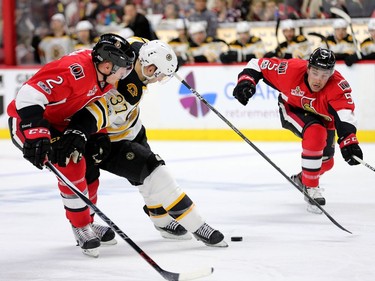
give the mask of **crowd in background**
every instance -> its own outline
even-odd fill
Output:
[[[74,50],[85,48],[91,48],[100,34],[108,32],[116,33],[126,38],[132,36],[140,36],[151,40],[158,38],[157,25],[151,20],[156,18],[158,22],[172,22],[179,35],[170,42],[178,53],[181,63],[208,62],[222,62],[227,63],[244,61],[252,57],[272,56],[293,57],[304,57],[310,50],[307,40],[303,35],[296,32],[297,25],[287,20],[310,19],[322,19],[334,17],[329,11],[331,7],[338,7],[345,10],[350,16],[368,18],[375,17],[375,1],[371,0],[208,0],[72,0],[48,0],[38,1],[16,0],[17,60],[19,64],[42,64],[58,58]],[[261,39],[251,34],[248,23],[258,21],[275,21],[279,18],[284,22],[283,33],[285,37],[285,42],[280,42],[275,50],[266,52]],[[217,36],[217,31],[220,26],[227,23],[235,24],[237,35],[236,41],[226,42]],[[338,39],[334,36],[328,40],[323,35],[322,43],[330,42],[331,48]],[[355,46],[350,46],[345,51],[337,49],[350,56],[356,52]],[[351,44],[352,38],[345,32],[342,39],[346,45]],[[348,25],[335,23],[343,29]],[[296,48],[297,44],[301,49]],[[0,0],[0,9],[2,4]]]

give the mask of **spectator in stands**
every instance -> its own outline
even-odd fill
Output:
[[[157,36],[147,18],[142,14],[137,11],[137,8],[135,2],[129,1],[127,1],[124,7],[124,13],[122,25],[129,28],[134,32],[134,36],[141,37],[151,40],[157,39]]]
[[[303,0],[302,6],[301,9],[301,14],[303,18],[314,19],[321,18],[325,18],[329,16],[325,13],[324,12],[323,4],[323,0]]]
[[[214,6],[212,10],[216,15],[217,17],[218,23],[232,22],[236,22],[241,21],[241,11],[238,9],[236,9],[229,7],[228,0],[215,0],[214,2]]]
[[[168,2],[164,7],[163,15],[163,19],[169,20],[170,19],[176,19],[180,18],[179,13],[179,7],[176,3],[172,2]]]
[[[119,5],[117,5],[115,0],[99,0],[99,3],[95,9],[89,17],[89,18],[93,20],[99,25],[105,26],[114,25],[120,24],[122,20],[123,14],[123,8]]]
[[[206,22],[206,30],[207,36],[213,37],[217,37],[216,36],[218,25],[218,20],[216,14],[211,11],[210,12],[207,8],[207,0],[194,0],[194,11],[189,17],[189,21],[192,22]]]
[[[264,21],[272,21],[277,20],[278,7],[277,2],[276,0],[268,0],[265,4],[264,11],[262,19]]]
[[[75,50],[84,49],[92,49],[93,47],[97,42],[99,38],[96,35],[96,33],[93,26],[90,21],[86,20],[84,20],[78,22],[75,28],[75,32],[74,36],[76,41],[74,47]]]
[[[297,58],[308,59],[312,51],[311,49],[312,45],[307,39],[306,37],[301,34],[299,35],[296,34],[296,21],[289,19],[283,20],[280,24],[280,28],[286,40],[277,46],[276,50],[265,54],[265,57],[271,57],[276,56],[276,57],[288,59],[293,58]]]
[[[51,33],[42,39],[38,46],[38,50],[41,62],[43,64],[56,60],[69,53],[73,51],[73,39],[66,32],[65,18],[63,14],[59,13],[53,15],[50,22],[50,27]]]
[[[244,21],[237,23],[236,27],[237,39],[229,43],[230,51],[224,52],[220,55],[220,60],[224,63],[243,62],[247,62],[253,58],[260,58],[264,56],[265,50],[264,52],[265,47],[262,41],[259,37],[252,36],[250,30],[250,24]]]
[[[369,20],[368,27],[368,31],[370,36],[360,43],[362,59],[369,60],[375,60],[375,18],[373,18]],[[350,66],[355,63],[359,61],[358,55],[354,52],[353,54],[346,57],[345,60],[346,65]]]
[[[333,26],[334,30],[333,34],[327,37],[327,42],[329,47],[335,54],[336,60],[344,60],[348,56],[356,52],[356,48],[351,35],[347,33],[347,29],[348,25],[344,19],[334,19]]]
[[[205,25],[201,22],[194,22],[190,23],[189,32],[190,39],[189,44],[189,62],[220,62],[219,58],[220,54],[225,50],[222,49],[228,49],[227,43],[220,39],[213,37],[207,35]]]
[[[168,43],[172,48],[176,54],[179,62],[179,66],[189,61],[188,55],[189,43],[189,37],[188,33],[189,27],[190,22],[186,19],[182,19],[182,18],[176,20],[176,24],[175,26],[178,33],[178,37],[171,39]]]
[[[250,2],[250,7],[249,12],[246,18],[249,21],[261,21],[263,20],[264,10],[264,0],[254,0]]]

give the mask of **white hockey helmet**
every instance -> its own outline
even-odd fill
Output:
[[[348,23],[343,19],[335,19],[333,23],[333,28],[335,29],[346,28],[348,27]]]
[[[202,22],[194,22],[190,24],[189,30],[189,34],[191,35],[201,32],[206,32],[206,27],[204,23]]]
[[[285,19],[287,20],[282,20],[280,24],[280,26],[281,30],[285,30],[294,29],[296,28],[295,22],[291,19]]]
[[[78,22],[75,28],[77,32],[80,31],[89,30],[93,30],[93,26],[90,21],[86,20],[83,20]]]
[[[373,18],[369,20],[368,27],[369,32],[371,30],[375,30],[375,18]]]
[[[169,80],[177,70],[178,64],[177,56],[171,47],[166,43],[160,40],[153,40],[147,42],[143,44],[139,51],[139,59],[141,66],[143,76],[144,76],[149,80],[156,78],[157,82],[165,82]],[[149,76],[145,75],[143,68],[150,65],[155,65],[156,69],[153,75]]]
[[[175,26],[177,30],[185,29],[188,30],[190,25],[190,23],[187,19],[183,18],[178,18],[180,19],[176,19]]]
[[[249,33],[250,31],[250,25],[247,21],[243,21],[238,23],[237,22],[236,28],[236,32],[239,33]]]

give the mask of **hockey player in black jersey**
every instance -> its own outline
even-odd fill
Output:
[[[112,90],[103,98],[83,109],[73,117],[72,122],[92,133],[102,130],[100,134],[93,135],[86,147],[85,157],[87,162],[87,169],[86,178],[89,185],[89,198],[96,198],[99,181],[100,169],[102,169],[125,178],[133,185],[138,187],[145,201],[145,210],[163,237],[175,239],[191,239],[190,232],[197,239],[209,246],[222,247],[228,246],[222,233],[208,225],[200,215],[194,203],[180,187],[169,171],[162,158],[152,151],[147,140],[146,131],[140,119],[140,103],[149,83],[164,82],[172,77],[177,69],[177,59],[176,55],[170,46],[162,41],[156,40],[149,41],[138,37],[127,38],[137,56],[133,70],[126,79],[119,81],[117,88]]]

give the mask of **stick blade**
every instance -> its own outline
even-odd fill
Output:
[[[351,23],[351,17],[344,11],[336,7],[331,7],[330,10],[330,12],[339,16],[349,23]]]
[[[180,274],[178,280],[179,281],[185,281],[192,280],[205,277],[210,275],[214,272],[214,268],[212,267],[206,267],[208,268],[203,268],[199,270],[191,272],[181,273]]]

